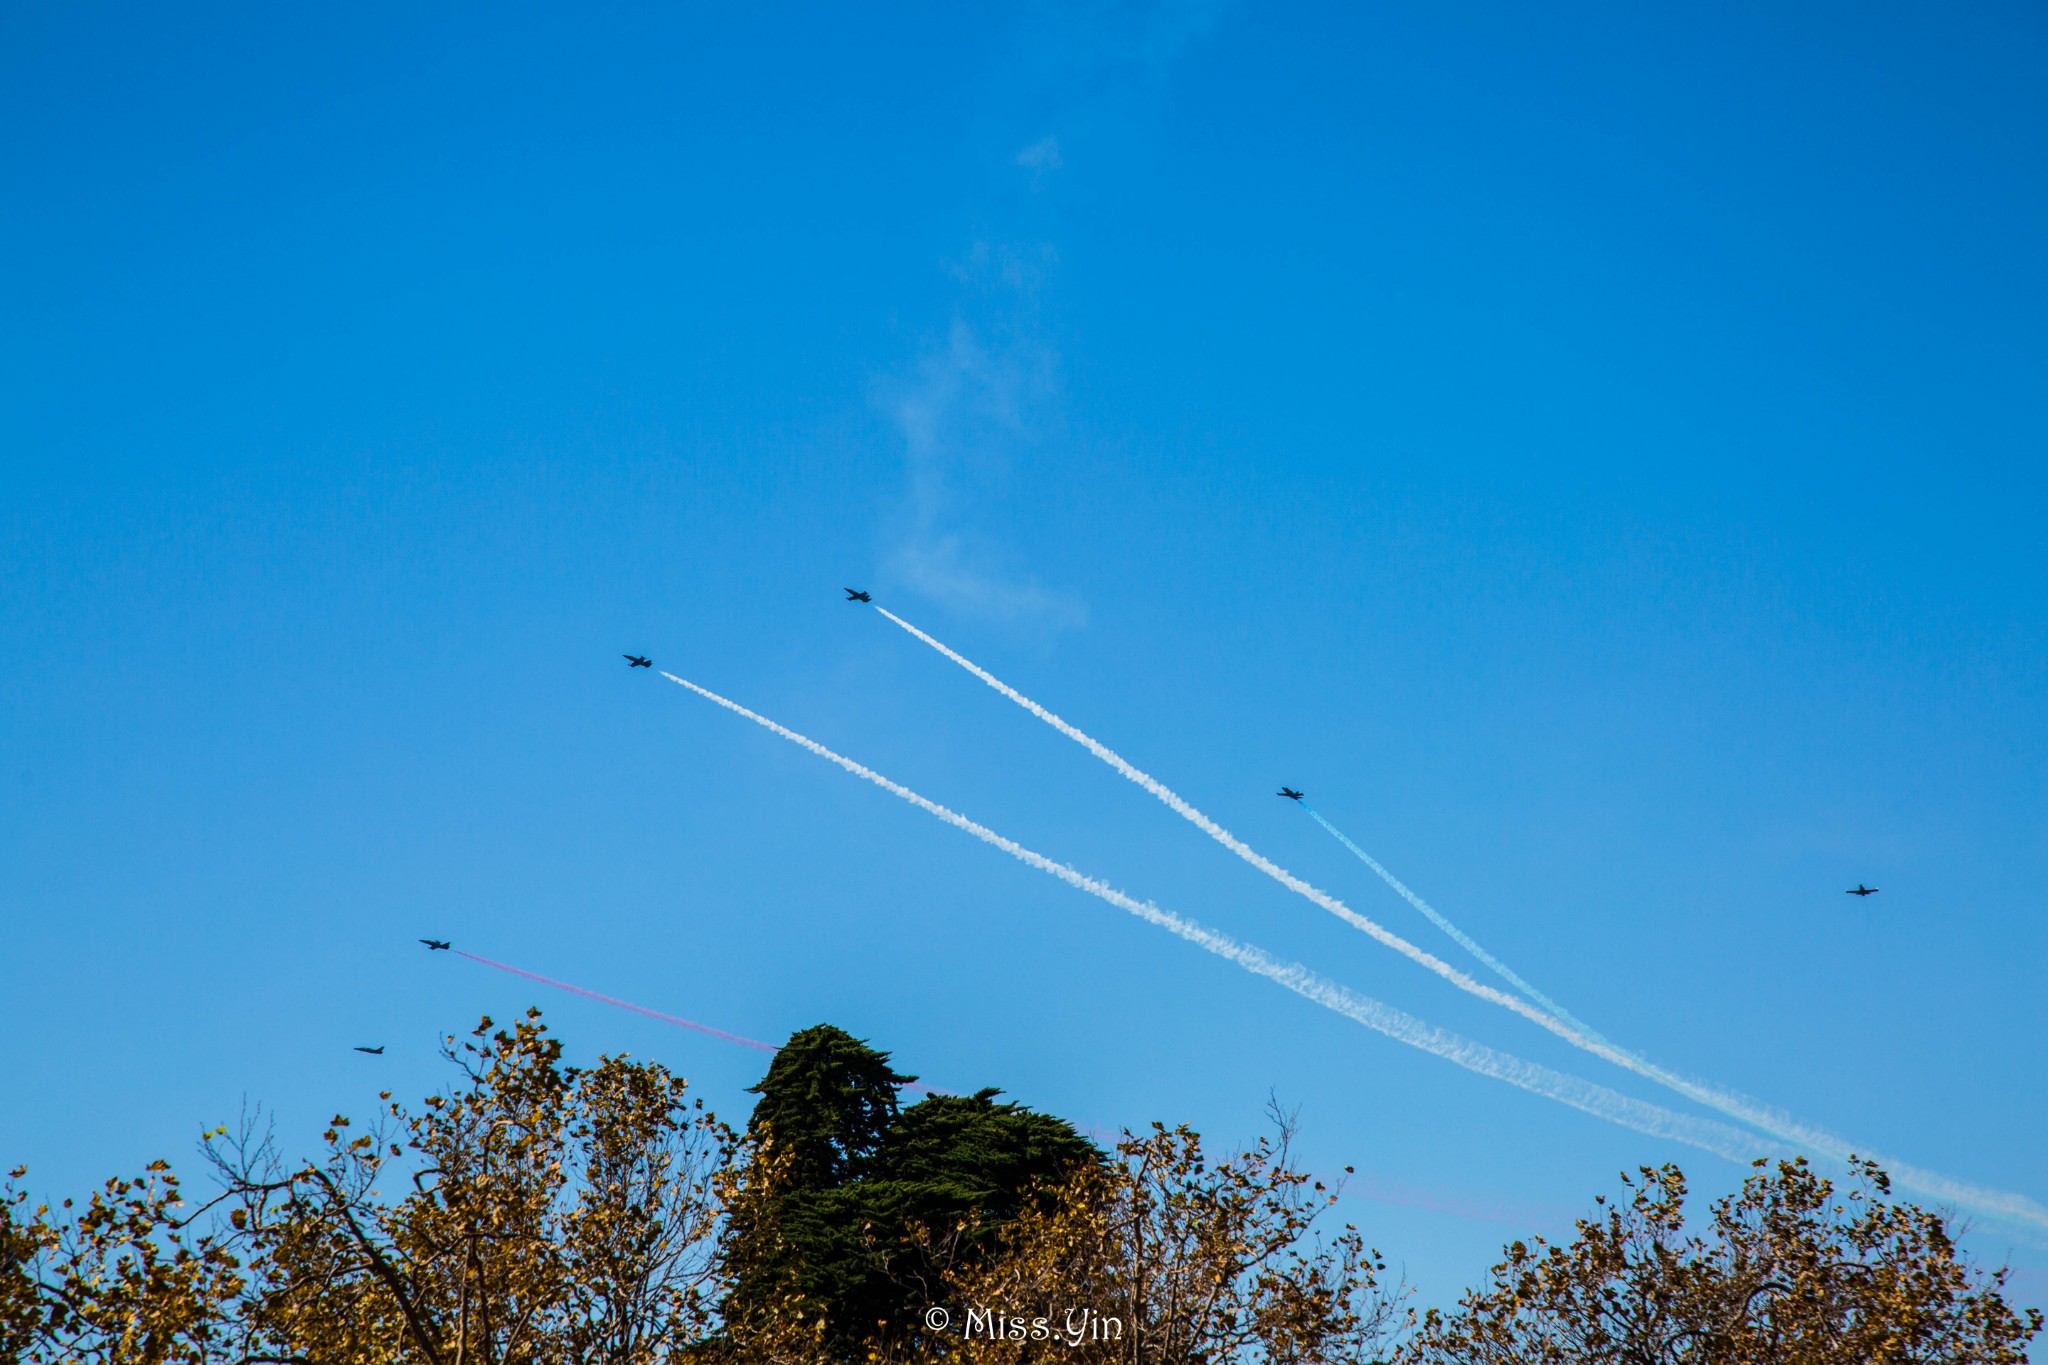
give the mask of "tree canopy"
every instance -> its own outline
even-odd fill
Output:
[[[993,1253],[948,1267],[945,1301],[954,1315],[951,1335],[923,1334],[905,1355],[918,1360],[1003,1363],[1052,1358],[1078,1365],[1139,1361],[1154,1365],[1346,1365],[1367,1360],[1400,1322],[1399,1295],[1381,1292],[1383,1262],[1350,1225],[1320,1236],[1320,1222],[1337,1195],[1296,1168],[1291,1158],[1292,1119],[1276,1113],[1277,1131],[1242,1151],[1217,1159],[1206,1156],[1199,1135],[1184,1126],[1125,1136],[1109,1161],[1082,1168],[997,1233]],[[1006,1315],[998,1326],[987,1321],[990,1310]]]
[[[915,1079],[893,1071],[887,1055],[827,1024],[794,1034],[755,1091],[761,1096],[749,1128],[754,1164],[727,1225],[726,1254],[732,1273],[726,1319],[744,1336],[778,1314],[803,1313],[820,1327],[819,1350],[857,1360],[871,1338],[903,1332],[916,1308],[935,1301],[944,1266],[981,1254],[992,1232],[1014,1217],[1035,1190],[1055,1184],[1073,1168],[1099,1160],[1098,1150],[1063,1121],[997,1100],[994,1088],[968,1096],[933,1095],[906,1109],[898,1108],[897,1088]]]
[[[1157,1125],[1102,1152],[1063,1121],[1002,1100],[995,1089],[899,1104],[904,1077],[884,1053],[829,1025],[801,1031],[774,1061],[744,1134],[723,1125],[662,1065],[618,1056],[572,1067],[533,1010],[506,1029],[487,1019],[465,1040],[445,1039],[451,1083],[414,1105],[385,1094],[381,1112],[362,1126],[335,1115],[312,1158],[287,1159],[258,1118],[204,1136],[211,1189],[197,1197],[162,1160],[77,1202],[32,1206],[17,1169],[0,1192],[0,1360],[52,1365],[956,1365],[1048,1359],[1144,1365],[1743,1365],[2021,1365],[2043,1318],[2006,1302],[2004,1272],[1973,1267],[1941,1214],[1893,1200],[1882,1169],[1861,1161],[1840,1187],[1799,1160],[1758,1165],[1742,1188],[1689,1225],[1682,1172],[1647,1166],[1562,1245],[1522,1241],[1453,1309],[1411,1317],[1357,1228],[1327,1222],[1335,1195],[1295,1167],[1287,1115],[1272,1137],[1214,1158],[1190,1128]]]
[[[1413,1365],[2007,1365],[2020,1365],[2043,1320],[2038,1310],[2015,1311],[2003,1298],[2004,1271],[1984,1275],[1965,1262],[1943,1217],[1913,1205],[1889,1201],[1889,1181],[1875,1162],[1856,1162],[1845,1190],[1821,1176],[1803,1158],[1758,1166],[1739,1192],[1716,1203],[1702,1232],[1686,1229],[1686,1181],[1677,1167],[1642,1168],[1619,1202],[1600,1201],[1604,1216],[1580,1221],[1577,1238],[1565,1246],[1513,1243],[1485,1286],[1467,1295],[1454,1314],[1429,1313],[1406,1358]]]
[[[13,1234],[28,1244],[0,1290],[0,1341],[27,1340],[22,1359],[40,1362],[347,1362],[365,1365],[522,1365],[572,1361],[621,1365],[677,1359],[706,1333],[716,1314],[715,1180],[732,1160],[737,1136],[686,1095],[686,1083],[657,1064],[607,1057],[588,1070],[567,1066],[533,1010],[507,1031],[485,1019],[467,1041],[445,1040],[455,1084],[413,1107],[384,1095],[385,1111],[364,1128],[335,1115],[317,1159],[287,1162],[258,1122],[208,1134],[203,1148],[220,1193],[192,1210],[164,1162],[137,1181],[113,1181],[76,1216],[39,1209]]]
[[[799,1188],[817,1189],[837,1186],[863,1177],[880,1152],[899,1112],[898,1088],[917,1079],[894,1071],[888,1056],[835,1027],[823,1024],[795,1032],[776,1054],[763,1081],[750,1089],[759,1097],[747,1130],[757,1139],[769,1133],[790,1164],[789,1175]]]

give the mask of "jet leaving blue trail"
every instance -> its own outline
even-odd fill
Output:
[[[1296,804],[1384,881],[1392,889],[1474,957],[1539,1007],[1592,1041],[1636,1059],[1646,1068],[1656,1065],[1602,1035],[1500,961],[1417,894],[1299,796],[1294,798]],[[1721,1109],[1730,1116],[1754,1122],[1749,1115],[1730,1108]]]
[[[1612,1047],[1620,1048],[1550,998],[1493,956],[1409,888],[1306,802],[1296,800],[1304,811],[1372,870],[1395,891],[1476,959],[1514,987],[1528,999],[1587,1037]]]

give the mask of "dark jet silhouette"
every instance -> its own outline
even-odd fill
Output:
[[[429,951],[438,950],[449,950],[451,946],[450,941],[427,939],[417,940],[428,947]]]
[[[871,595],[865,591],[845,587],[844,591],[848,594],[846,601],[872,602]]]
[[[1865,886],[1859,882],[1858,886],[1847,891],[1846,894],[1862,897],[1877,893],[1880,889]]]
[[[382,1055],[386,1049],[381,1045],[375,1048],[358,1046],[353,1049],[359,1052],[374,1055]]]
[[[629,668],[640,667],[651,667],[651,660],[643,656],[627,654],[623,656],[629,663]]]
[[[1284,786],[1275,794],[1298,802],[1303,800],[1305,794],[1301,791]]]

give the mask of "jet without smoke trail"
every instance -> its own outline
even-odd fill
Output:
[[[1468,1040],[1320,977],[1299,964],[1285,962],[1148,902],[1141,902],[1097,880],[1024,847],[814,741],[686,679],[664,671],[664,677],[806,749],[1023,862],[1373,1030],[1451,1062],[1633,1130],[1685,1143],[1741,1164],[1753,1159],[1757,1143],[1748,1135],[1717,1122],[1690,1117]]]
[[[876,604],[877,612],[1088,750],[1245,861],[1308,900],[1467,992],[1524,1016],[1582,1049],[1770,1134],[1844,1162],[1857,1153],[1848,1142],[1745,1095],[1684,1078],[1584,1031],[1524,1000],[1482,984],[1285,870],[1242,842],[1166,786],[1107,747],[901,617]],[[1979,1187],[1865,1151],[1863,1155],[1879,1159],[1896,1182],[1926,1195],[2048,1230],[2048,1209],[2025,1196]]]

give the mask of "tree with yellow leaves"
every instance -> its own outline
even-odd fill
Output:
[[[247,1132],[208,1148],[231,1199],[240,1248],[262,1272],[238,1305],[247,1336],[271,1352],[309,1360],[432,1365],[543,1365],[554,1360],[629,1365],[670,1360],[702,1334],[713,1314],[715,1179],[733,1150],[730,1130],[686,1096],[686,1083],[658,1065],[608,1057],[588,1071],[561,1065],[559,1046],[532,1011],[509,1031],[494,1031],[488,1018],[462,1046],[446,1045],[463,1083],[414,1112],[392,1100],[378,1123],[360,1135],[338,1116],[325,1133],[326,1157],[294,1169],[282,1168],[269,1143]],[[402,1198],[386,1198],[386,1182],[407,1186]]]
[[[997,1092],[932,1097],[899,1111],[887,1055],[826,1026],[798,1033],[772,1070],[744,1139],[691,1099],[684,1082],[658,1065],[614,1057],[577,1069],[531,1011],[507,1030],[486,1019],[466,1041],[445,1040],[457,1084],[413,1108],[392,1100],[366,1129],[336,1116],[317,1160],[287,1163],[256,1120],[205,1140],[220,1192],[194,1208],[163,1161],[74,1205],[30,1206],[18,1170],[0,1193],[0,1361],[48,1365],[992,1365],[1053,1359],[1077,1365],[1353,1365],[1386,1355],[1402,1329],[1401,1365],[2022,1365],[2043,1317],[2007,1305],[2003,1274],[1973,1268],[1941,1215],[1893,1200],[1883,1171],[1860,1161],[1842,1190],[1798,1160],[1764,1165],[1689,1232],[1681,1172],[1650,1167],[1567,1244],[1520,1243],[1455,1310],[1412,1319],[1354,1227],[1321,1232],[1334,1194],[1295,1167],[1291,1118],[1249,1149],[1212,1161],[1193,1130],[1156,1125],[1101,1154],[1060,1121],[997,1101]]]
[[[1846,1192],[1813,1171],[1802,1158],[1759,1167],[1738,1193],[1715,1204],[1705,1235],[1686,1234],[1684,1177],[1677,1167],[1643,1168],[1621,1203],[1602,1201],[1605,1217],[1580,1221],[1578,1237],[1568,1246],[1513,1244],[1485,1287],[1468,1294],[1454,1314],[1429,1313],[1403,1359],[1411,1365],[2024,1365],[2027,1342],[2043,1325],[2037,1310],[2016,1311],[2003,1300],[2004,1271],[1980,1274],[1962,1258],[1942,1217],[1889,1198],[1889,1181],[1875,1162],[1856,1162]]]
[[[1055,1359],[1079,1365],[1140,1362],[1144,1365],[1215,1365],[1219,1362],[1322,1365],[1365,1361],[1400,1322],[1399,1295],[1383,1293],[1377,1280],[1385,1265],[1348,1224],[1325,1240],[1314,1226],[1337,1195],[1296,1168],[1291,1159],[1292,1119],[1279,1114],[1279,1133],[1228,1159],[1211,1162],[1191,1128],[1158,1126],[1118,1143],[1116,1160],[1078,1169],[1044,1205],[1032,1205],[1003,1232],[996,1255],[967,1263],[949,1278],[945,1328],[916,1336],[904,1352],[912,1358],[994,1363]]]
[[[111,1180],[79,1208],[66,1199],[57,1210],[27,1207],[27,1195],[14,1186],[26,1172],[14,1169],[0,1207],[0,1361],[99,1361],[114,1365],[194,1365],[218,1359],[261,1360],[260,1354],[236,1353],[228,1308],[247,1286],[239,1262],[218,1231],[193,1232],[193,1225],[207,1210],[186,1214],[177,1176],[157,1160],[136,1180]]]
[[[0,1228],[0,1343],[22,1362],[133,1365],[558,1365],[652,1365],[681,1359],[716,1316],[716,1181],[730,1160],[736,1138],[662,1066],[609,1057],[587,1070],[567,1066],[532,1010],[509,1031],[485,1021],[462,1045],[446,1040],[461,1083],[414,1111],[393,1100],[367,1132],[336,1116],[321,1160],[287,1165],[255,1123],[209,1135],[206,1148],[223,1189],[211,1203],[188,1213],[163,1162],[141,1182],[114,1182],[77,1215],[30,1214],[17,1194]]]

